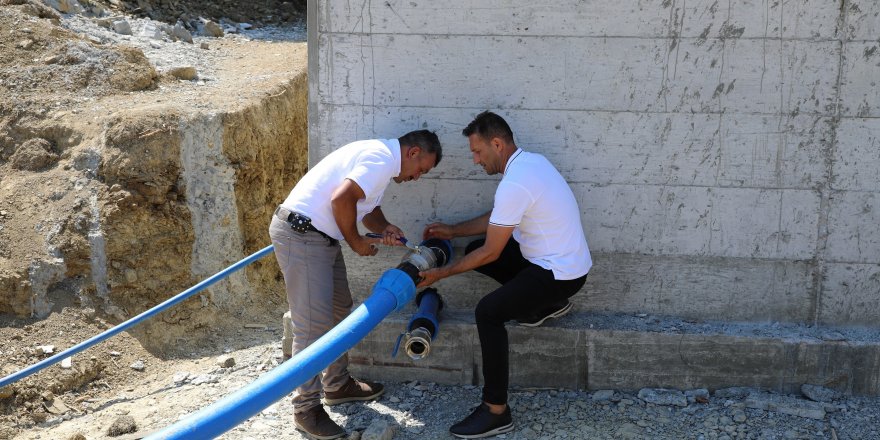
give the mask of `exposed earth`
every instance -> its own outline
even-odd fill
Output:
[[[246,146],[263,144],[265,139],[305,137],[305,98],[283,99],[297,89],[305,97],[306,46],[303,2],[256,1],[62,1],[0,0],[0,207],[0,374],[6,376],[100,333],[194,284],[201,278],[179,268],[192,266],[193,237],[187,200],[193,197],[179,172],[181,119],[222,111],[232,123],[272,126],[264,133],[226,128],[224,136]],[[251,270],[249,297],[224,297],[220,288],[159,316],[155,324],[115,336],[72,358],[70,364],[55,365],[0,390],[0,439],[68,439],[141,438],[251,382],[281,362],[279,318],[285,307],[271,255]],[[664,394],[655,390],[595,390],[515,389],[510,396],[517,428],[502,439],[880,439],[880,398],[845,396],[821,390],[796,396],[779,396],[759,390],[719,390]],[[449,439],[448,426],[464,417],[479,398],[479,387],[413,382],[401,376],[378,401],[332,407],[330,416],[351,432],[350,439]],[[305,145],[271,147],[277,153],[227,149],[241,186],[248,187],[249,215],[241,214],[243,248],[253,251],[267,244],[265,212],[306,168]],[[305,439],[292,425],[291,404],[287,397],[221,437],[227,439]],[[267,163],[279,163],[285,179],[274,180],[254,171]],[[95,240],[106,238],[106,255],[94,255]],[[205,269],[209,275],[230,262],[220,259]],[[239,311],[233,315],[215,310],[220,303]],[[105,261],[108,273],[96,272],[95,259]]]

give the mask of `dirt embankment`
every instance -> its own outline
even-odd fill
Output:
[[[272,210],[307,168],[306,43],[280,28],[281,41],[256,40],[238,33],[217,38],[196,34],[192,44],[165,35],[121,34],[106,27],[106,17],[62,14],[34,0],[0,0],[0,28],[20,31],[0,33],[0,145],[0,357],[4,376],[78,343],[173,296],[269,243],[266,231]],[[57,415],[52,401],[66,402],[68,414],[85,411],[89,400],[123,387],[135,361],[161,366],[168,355],[189,355],[194,346],[249,323],[275,322],[286,305],[275,262],[270,256],[131,331],[73,358],[71,368],[52,367],[0,391],[0,439]],[[183,4],[200,17],[212,2],[152,1],[154,16],[165,17]],[[190,66],[198,73],[190,80],[182,80],[168,72],[174,66]],[[162,24],[118,14],[136,30]],[[116,15],[139,2],[102,2]],[[261,8],[239,8],[257,15]]]

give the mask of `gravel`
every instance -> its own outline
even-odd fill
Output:
[[[707,392],[703,390],[579,390],[522,388],[513,387],[510,393],[510,403],[515,423],[515,431],[496,437],[503,439],[698,439],[706,440],[741,439],[880,439],[880,397],[833,396],[835,400],[822,403],[812,401],[801,395],[780,395],[763,390],[740,388]],[[69,413],[58,419],[52,419],[23,433],[22,439],[68,438],[72,432],[90,437],[94,430],[107,430],[120,414],[130,415],[142,433],[160,429],[246,385],[277,366],[281,359],[280,330],[270,328],[221,341],[213,352],[194,355],[195,363],[175,372],[156,372],[158,379],[135,386],[107,401],[97,401],[83,414]],[[448,427],[467,415],[480,400],[480,387],[471,385],[455,386],[401,379],[385,383],[386,392],[378,401],[343,404],[327,408],[330,416],[350,433],[349,440],[379,438],[409,440],[454,438],[448,433]],[[220,436],[225,440],[302,439],[307,438],[292,426],[292,400],[287,396]],[[811,412],[792,415],[800,408],[808,408]]]

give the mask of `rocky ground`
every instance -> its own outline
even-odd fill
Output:
[[[783,396],[756,389],[734,388],[713,391],[611,390],[513,389],[510,397],[517,429],[499,438],[523,439],[880,439],[880,398],[843,396],[823,388],[805,388],[802,396]],[[33,390],[43,397],[38,404],[47,411],[43,420],[22,430],[15,439],[108,439],[111,432],[122,434],[132,432],[126,439],[139,437],[162,428],[255,380],[281,362],[280,326],[242,325],[240,331],[217,338],[214,346],[193,347],[185,356],[171,360],[156,359],[139,349],[136,341],[122,335],[73,359],[74,369],[81,363],[117,364],[123,371],[85,382],[78,388],[54,395],[49,388]],[[350,432],[349,439],[451,439],[448,427],[466,415],[479,398],[478,386],[450,386],[401,380],[387,385],[387,393],[376,402],[343,404],[330,408],[330,416]],[[304,439],[303,435],[292,427],[292,405],[286,397],[222,436],[226,439]],[[27,341],[51,342],[45,325],[28,325]],[[30,344],[33,360],[44,356],[40,346]],[[40,374],[60,376],[64,374],[59,366]],[[67,312],[72,322],[78,312]]]
[[[111,328],[120,318],[101,306],[95,292],[79,292],[78,277],[89,277],[89,265],[74,262],[90,260],[87,248],[71,231],[89,232],[89,187],[95,176],[80,141],[104,127],[103,117],[112,110],[172,105],[185,113],[241,105],[269,88],[277,73],[305,60],[305,28],[299,14],[303,2],[169,1],[58,1],[0,0],[0,45],[0,251],[0,275],[16,261],[28,261],[42,254],[64,254],[68,263],[47,282],[45,304],[29,304],[27,311],[45,309],[37,317],[13,308],[10,298],[0,298],[0,374],[7,375]],[[279,314],[252,313],[212,329],[212,337],[195,345],[185,337],[159,351],[126,332],[0,391],[0,439],[63,439],[137,438],[165,426],[256,379],[281,361]],[[734,389],[706,391],[513,389],[510,399],[517,428],[502,439],[880,439],[880,399],[838,395],[829,390],[805,388],[802,396],[779,396],[759,390]],[[349,430],[351,439],[449,439],[448,427],[466,415],[479,398],[479,388],[413,382],[402,376],[379,401],[332,407],[330,416]],[[293,428],[290,399],[285,398],[221,437],[227,439],[305,438]],[[822,334],[758,326],[741,330],[749,333],[789,331],[828,340],[862,340],[865,332]],[[642,329],[652,316],[613,317],[614,326]],[[48,213],[83,212],[62,224],[33,220]],[[679,331],[657,317],[656,331]],[[17,291],[0,283],[2,295]],[[711,323],[678,323],[701,328]],[[43,240],[49,230],[49,250]],[[152,131],[134,133],[142,138]],[[563,320],[559,325],[580,325]]]

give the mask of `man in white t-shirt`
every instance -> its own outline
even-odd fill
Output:
[[[398,183],[416,180],[438,164],[442,156],[442,148],[435,133],[419,129],[396,139],[378,139],[353,142],[336,150],[324,158],[303,176],[274,214],[269,229],[276,257],[284,277],[289,305],[290,356],[300,352],[341,322],[351,311],[352,303],[340,241],[344,240],[358,256],[372,256],[378,252],[376,244],[399,245],[404,232],[386,219],[380,207],[384,192],[391,181]],[[321,404],[321,391],[324,395],[323,404],[332,405],[353,401],[375,399],[384,392],[382,385],[352,378],[348,371],[348,357],[345,353],[322,372],[300,386],[293,400],[295,426],[317,439],[333,439],[346,435],[346,431],[331,420]],[[359,221],[371,232],[383,234],[382,238],[371,238],[361,235],[356,227]]]
[[[474,162],[482,166],[489,175],[504,173],[495,193],[493,209],[484,215],[453,225],[433,223],[426,226],[423,237],[448,239],[485,234],[485,238],[471,242],[467,247],[465,256],[449,265],[419,273],[423,280],[418,287],[427,286],[443,278],[473,269],[498,281],[502,286],[482,298],[474,311],[482,352],[484,384],[482,402],[467,418],[449,428],[452,435],[464,438],[488,437],[513,430],[513,421],[506,401],[509,375],[507,333],[503,323],[514,320],[525,326],[538,326],[547,319],[562,316],[571,309],[569,298],[579,291],[585,283],[592,261],[581,223],[580,211],[572,190],[554,166],[543,155],[522,151],[515,145],[511,129],[502,117],[490,112],[482,112],[462,132],[468,138]]]

